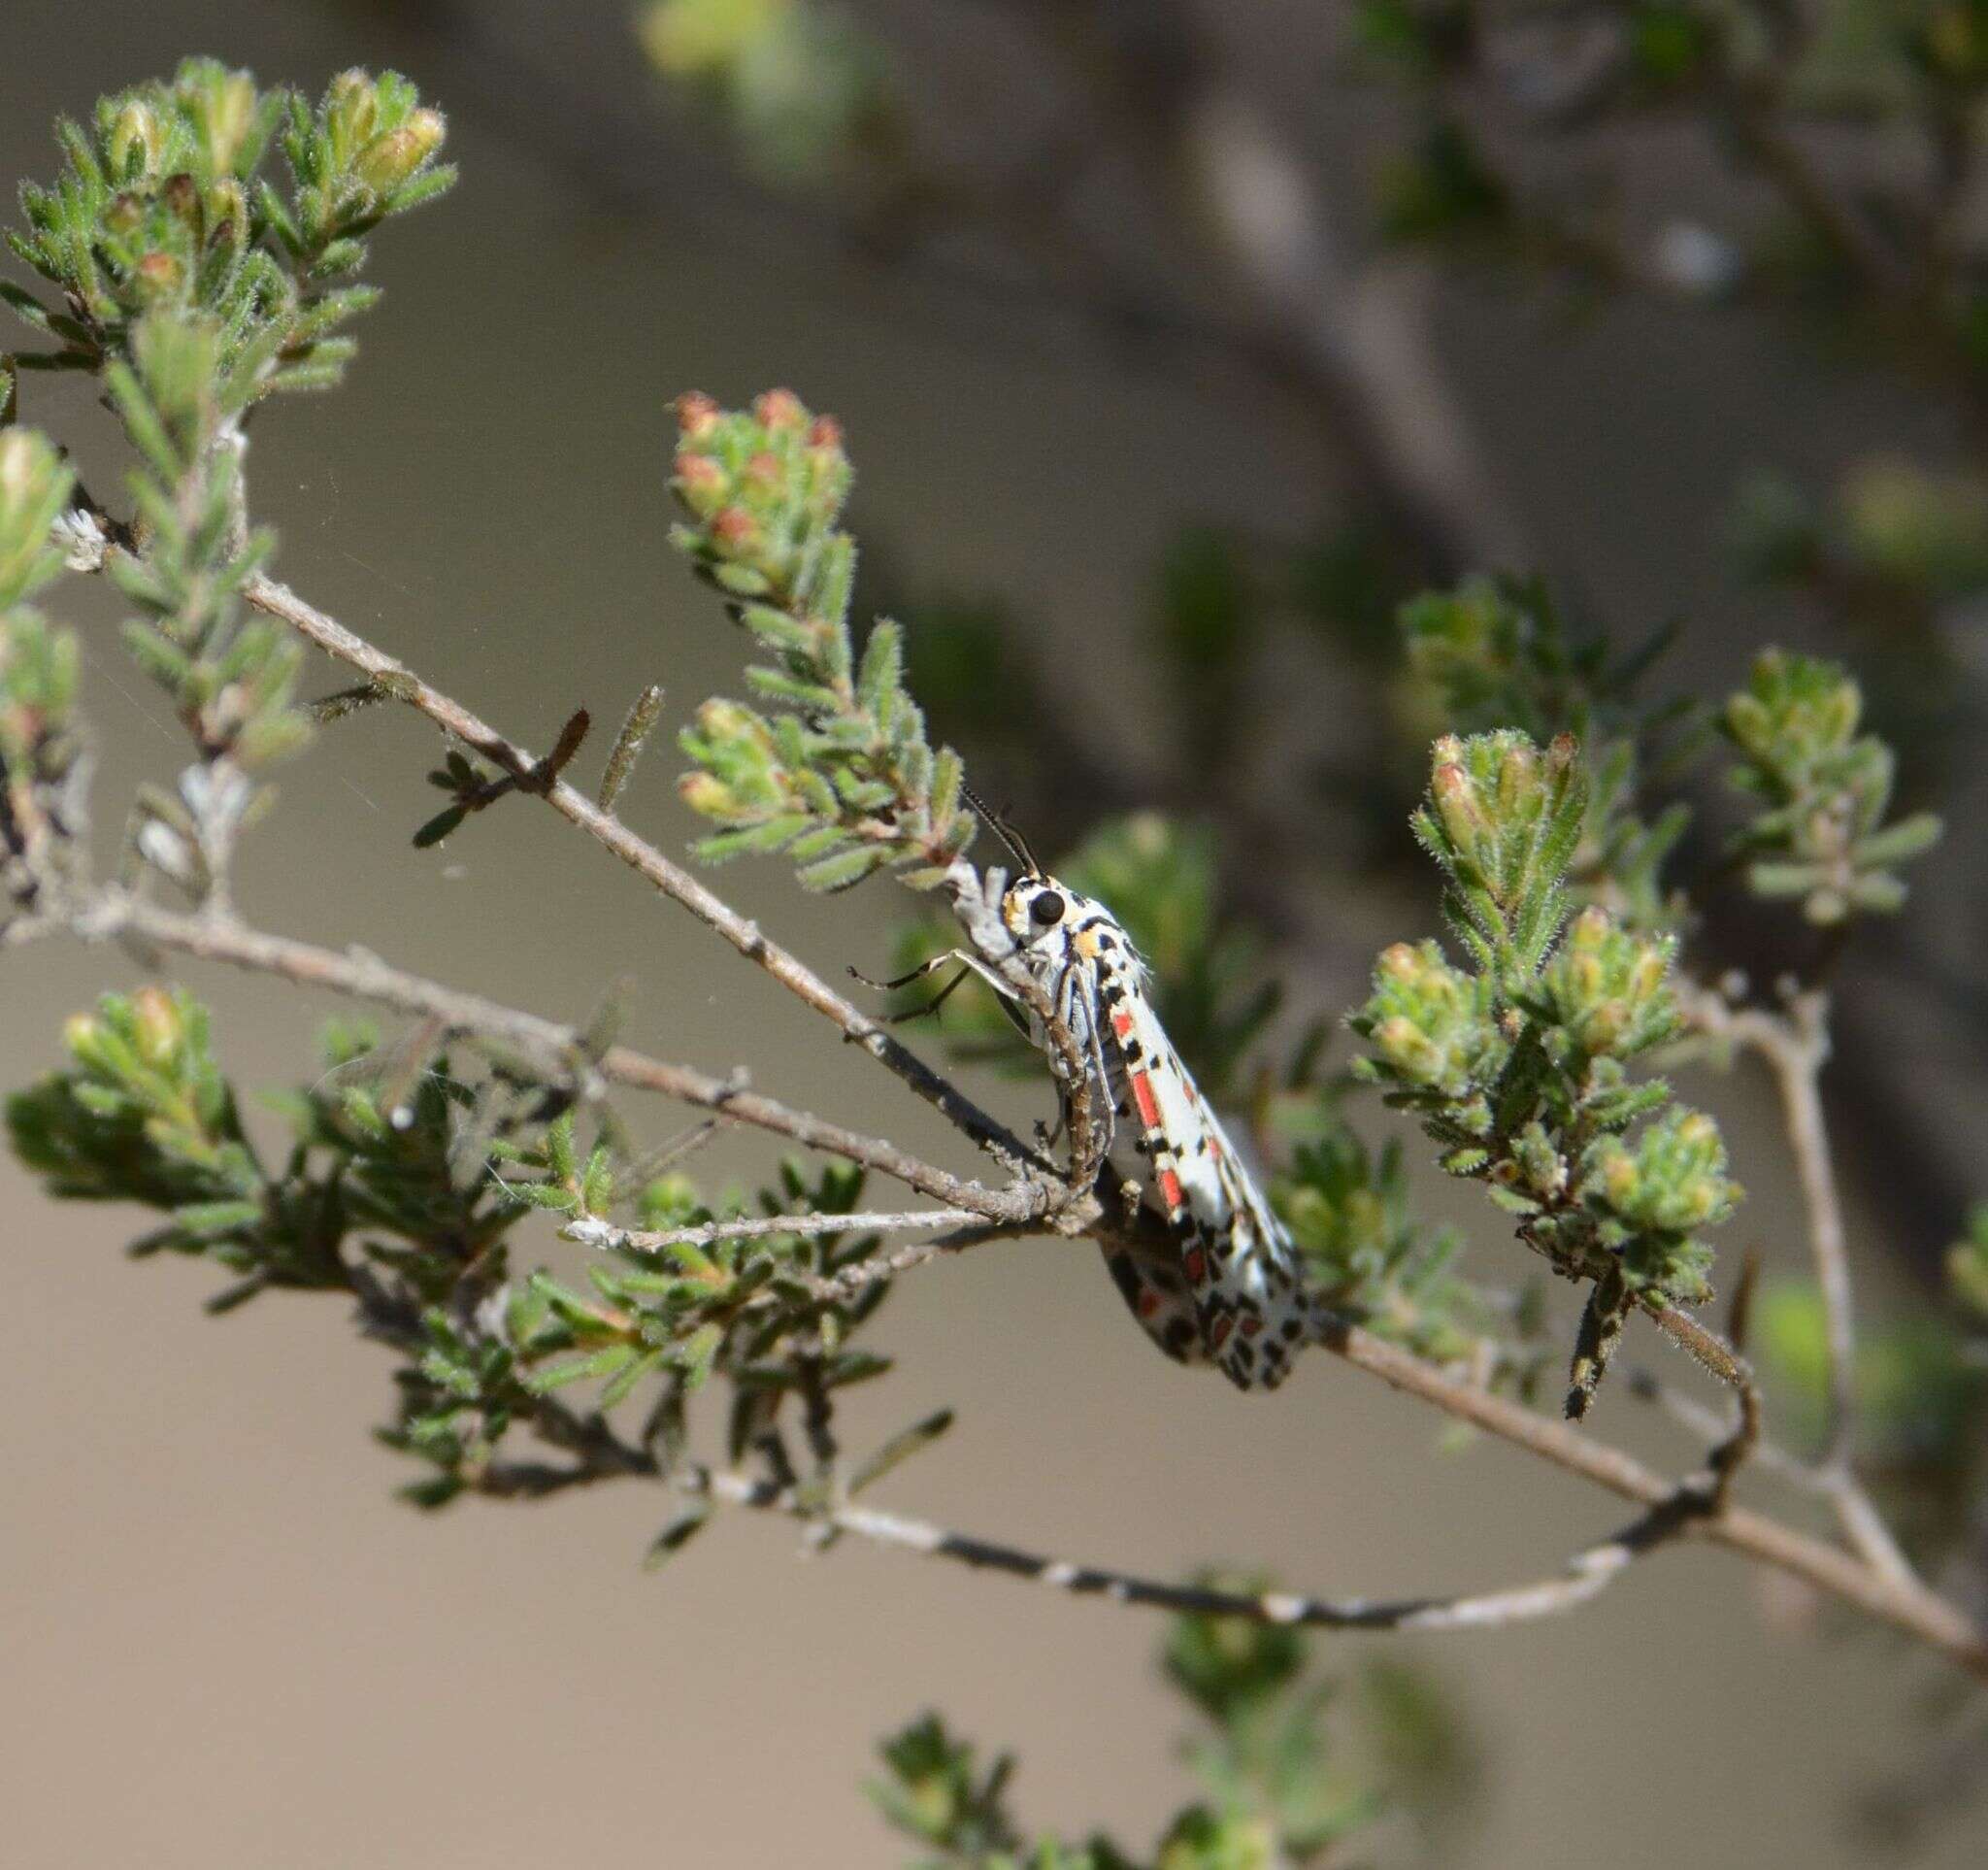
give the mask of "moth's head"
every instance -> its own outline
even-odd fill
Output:
[[[1062,924],[1073,899],[1069,891],[1047,875],[1034,874],[1020,877],[1004,891],[1000,912],[1006,928],[1018,945],[1027,945]]]

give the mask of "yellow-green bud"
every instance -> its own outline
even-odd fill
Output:
[[[209,150],[215,175],[231,177],[256,116],[257,96],[254,83],[248,73],[238,71],[227,74],[209,90],[206,100],[206,127]]]
[[[1395,943],[1384,950],[1378,958],[1378,971],[1389,979],[1407,985],[1417,981],[1423,973],[1422,958],[1414,947],[1407,943]]]
[[[736,702],[715,697],[706,700],[698,709],[696,718],[699,732],[708,739],[714,741],[734,740],[752,731],[757,721],[750,710]]]
[[[113,179],[120,182],[134,175],[149,176],[156,169],[163,150],[163,132],[155,113],[148,103],[134,97],[125,104],[115,118],[108,139]]]
[[[1693,1111],[1683,1116],[1676,1125],[1676,1135],[1679,1141],[1697,1149],[1702,1149],[1716,1144],[1719,1133],[1715,1120],[1705,1112]]]
[[[729,816],[736,806],[732,790],[713,775],[706,772],[694,772],[683,775],[679,782],[679,792],[684,803],[701,816],[720,818]]]
[[[1629,975],[1629,985],[1640,998],[1652,997],[1661,987],[1668,971],[1669,954],[1666,945],[1652,942],[1641,948]]]
[[[1499,767],[1498,795],[1501,808],[1508,813],[1514,812],[1537,787],[1539,769],[1538,754],[1529,742],[1519,741],[1508,748]]]
[[[415,111],[397,130],[372,140],[360,153],[354,167],[359,180],[380,194],[388,194],[406,184],[443,145],[447,130],[441,114],[427,109]]]
[[[1465,852],[1474,850],[1484,824],[1470,777],[1462,765],[1454,762],[1445,762],[1436,768],[1432,778],[1431,791],[1440,817],[1452,842]]]
[[[183,1035],[183,1027],[179,1009],[169,993],[158,986],[149,985],[134,993],[132,1002],[137,1049],[145,1062],[155,1067],[164,1066],[172,1060]]]
[[[1411,1019],[1402,1015],[1395,1015],[1382,1021],[1374,1033],[1374,1042],[1387,1059],[1408,1076],[1425,1076],[1437,1063],[1435,1049]]]
[[[376,83],[364,69],[354,68],[340,74],[332,81],[327,97],[327,117],[332,133],[347,153],[358,150],[371,140],[377,125],[378,91]]]

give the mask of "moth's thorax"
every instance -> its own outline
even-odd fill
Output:
[[[1129,972],[1142,979],[1144,971],[1122,926],[1102,902],[1075,891],[1045,874],[1021,876],[1003,892],[1000,910],[1003,923],[1031,972],[1047,984],[1075,962],[1108,977]]]

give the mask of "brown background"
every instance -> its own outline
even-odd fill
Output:
[[[856,1790],[875,1737],[931,1702],[987,1742],[1021,1746],[1020,1807],[1046,1827],[1107,1823],[1141,1841],[1180,1797],[1176,1713],[1150,1669],[1155,1621],[854,1546],[804,1561],[779,1524],[723,1521],[662,1579],[637,1566],[659,1508],[637,1491],[421,1519],[388,1498],[404,1472],[364,1432],[388,1410],[387,1364],[323,1301],[268,1299],[222,1322],[203,1319],[204,1268],[120,1261],[128,1216],[50,1206],[0,1165],[0,1235],[13,1326],[0,1367],[0,1859],[24,1865],[866,1864],[903,1860]],[[347,392],[276,412],[254,443],[255,504],[282,534],[280,575],[524,739],[541,745],[576,701],[613,717],[643,680],[666,682],[675,714],[733,680],[738,647],[664,548],[665,397],[694,384],[734,399],[781,380],[846,420],[863,482],[855,518],[933,586],[1000,591],[1070,637],[1070,679],[1093,685],[1171,527],[1226,485],[1261,504],[1302,444],[1227,387],[1143,377],[947,289],[906,287],[785,250],[770,225],[713,232],[707,203],[580,197],[536,154],[505,100],[458,101],[380,17],[298,4],[89,9],[15,0],[0,70],[0,179],[52,171],[47,119],[201,50],[313,88],[346,63],[401,58],[454,113],[459,193],[378,242],[388,295]],[[1530,1577],[1614,1522],[1614,1505],[1497,1447],[1441,1453],[1434,1418],[1316,1358],[1271,1403],[1165,1367],[1126,1323],[1089,1252],[1039,1243],[909,1281],[881,1334],[903,1360],[878,1429],[944,1401],[963,1413],[951,1447],[895,1484],[892,1502],[965,1527],[1167,1574],[1220,1556],[1261,1562],[1297,1586],[1393,1594]],[[1486,1749],[1485,1803],[1442,1859],[1460,1865],[1851,1863],[1847,1801],[1910,1752],[1931,1672],[1866,1629],[1805,1641],[1800,1602],[1766,1599],[1730,1558],[1664,1554],[1576,1620],[1501,1635],[1339,1644],[1347,1667],[1375,1653],[1409,1652],[1453,1686]],[[708,936],[545,813],[502,812],[427,854],[409,849],[434,736],[383,710],[330,734],[286,779],[281,813],[248,848],[240,894],[261,924],[344,943],[543,1012],[577,1017],[619,975],[640,981],[631,1038],[704,1067],[745,1061],[779,1095],[945,1150],[929,1116]],[[1713,543],[1700,447],[1712,427],[1781,419],[1721,392],[1786,367],[1764,334],[1741,327],[1680,402],[1687,334],[1662,325],[1572,337],[1550,381],[1478,370],[1487,410],[1556,435],[1518,467],[1518,492],[1616,590],[1702,585]],[[179,740],[116,646],[107,592],[67,585],[50,604],[84,626],[107,805],[179,762]],[[124,957],[43,947],[8,958],[0,998],[0,1056],[10,1085],[53,1061],[60,1016],[134,973]],[[727,873],[732,896],[827,971],[879,962],[895,903],[878,887],[817,913],[771,866]],[[294,1075],[325,1005],[207,973],[225,1056],[248,1083]],[[646,110],[614,6],[491,10],[521,61],[599,60],[620,110]],[[1693,1087],[1736,1122],[1749,1237],[1788,1254],[1790,1207],[1769,1115],[1747,1083]],[[656,751],[627,811],[669,848],[688,834]],[[1683,1452],[1618,1391],[1599,1429],[1673,1461]],[[1988,1820],[1945,1831],[1931,1862],[1980,1862]],[[1478,317],[1456,339],[1466,360],[1496,364],[1501,325]],[[1644,495],[1628,513],[1597,491],[1633,455]],[[1714,668],[1754,639],[1744,618],[1701,651]],[[92,418],[80,431],[110,483],[108,434]],[[32,382],[27,419],[72,408]],[[741,1140],[725,1167],[766,1159]]]

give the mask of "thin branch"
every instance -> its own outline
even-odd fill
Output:
[[[1696,1438],[1712,1445],[1731,1432],[1731,1425],[1706,1404],[1668,1384],[1652,1370],[1633,1366],[1623,1377],[1629,1394],[1660,1411]],[[1835,1492],[1833,1478],[1764,1435],[1754,1443],[1749,1461],[1760,1471],[1768,1473],[1811,1495],[1826,1497]]]
[[[995,1190],[939,1169],[883,1139],[863,1135],[748,1090],[737,1078],[719,1078],[614,1046],[589,1061],[580,1030],[409,974],[363,951],[339,952],[258,931],[232,919],[175,914],[115,890],[104,890],[74,913],[70,925],[86,941],[128,939],[357,998],[414,1016],[437,1018],[451,1031],[488,1037],[543,1060],[585,1088],[588,1078],[670,1096],[872,1169],[989,1222],[1015,1223],[1037,1219],[1044,1198],[1033,1182]],[[1057,1222],[1073,1224],[1080,1210]]]
[[[964,1209],[950,1208],[918,1212],[893,1211],[723,1219],[694,1226],[655,1231],[623,1229],[589,1217],[574,1220],[561,1229],[564,1238],[603,1250],[652,1252],[674,1247],[704,1247],[728,1241],[782,1237],[815,1238],[852,1232],[912,1231],[968,1225],[985,1219],[981,1214]]]
[[[1626,1453],[1523,1406],[1460,1381],[1351,1322],[1323,1316],[1315,1321],[1315,1340],[1355,1366],[1468,1423],[1647,1508],[1656,1508],[1675,1494],[1672,1484]],[[1960,1611],[1918,1584],[1751,1510],[1731,1506],[1691,1519],[1683,1535],[1705,1540],[1788,1573],[1927,1643],[1970,1673],[1988,1682],[1988,1637]]]
[[[326,653],[372,678],[395,699],[410,705],[516,781],[520,790],[532,791],[776,979],[805,1003],[834,1022],[849,1041],[885,1065],[964,1133],[1013,1172],[1044,1166],[1020,1141],[808,968],[689,874],[572,785],[546,777],[541,762],[461,705],[417,677],[403,664],[268,577],[257,575],[244,589],[250,604],[286,623]],[[1055,1192],[1054,1185],[1043,1185],[1040,1193],[1045,1207]]]
[[[1594,1600],[1640,1556],[1676,1535],[1703,1504],[1684,1497],[1642,1516],[1617,1535],[1574,1555],[1556,1577],[1492,1592],[1456,1597],[1393,1600],[1331,1599],[1280,1592],[1249,1594],[1164,1582],[1133,1573],[1059,1559],[852,1502],[816,1508],[790,1489],[734,1473],[694,1470],[679,1481],[686,1490],[738,1506],[788,1515],[890,1547],[1023,1579],[1077,1595],[1099,1595],[1118,1603],[1176,1612],[1237,1617],[1274,1624],[1377,1630],[1449,1631],[1496,1628],[1568,1613]]]
[[[1803,1198],[1810,1255],[1822,1300],[1826,1326],[1828,1420],[1822,1459],[1818,1463],[1845,1532],[1872,1567],[1902,1583],[1917,1583],[1911,1566],[1854,1473],[1856,1350],[1855,1316],[1844,1223],[1818,1079],[1830,1053],[1828,998],[1819,988],[1792,994],[1782,1015],[1756,1008],[1736,1008],[1711,990],[1693,994],[1685,1004],[1701,1031],[1747,1047],[1763,1059],[1773,1078]]]

